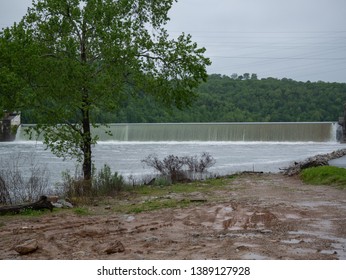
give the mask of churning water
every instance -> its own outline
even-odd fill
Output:
[[[234,123],[224,124],[135,124],[113,125],[109,128],[113,134],[113,138],[104,134],[93,150],[93,157],[95,164],[98,169],[106,164],[126,178],[131,175],[138,178],[155,173],[150,169],[142,164],[141,160],[154,152],[161,159],[168,155],[199,155],[206,151],[215,158],[216,162],[215,166],[209,169],[212,173],[223,175],[241,171],[253,171],[276,172],[292,163],[320,153],[326,153],[346,147],[336,142],[336,125],[332,123],[252,123],[238,124]],[[17,153],[21,153],[32,156],[41,164],[49,169],[52,183],[60,181],[62,171],[71,170],[73,175],[75,168],[75,162],[71,160],[63,161],[50,153],[40,141],[27,141],[20,131],[16,142],[0,143],[0,159],[7,159]]]

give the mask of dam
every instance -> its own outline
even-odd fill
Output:
[[[227,123],[141,124],[111,124],[107,128],[99,127],[94,129],[92,133],[100,135],[98,142],[93,148],[93,157],[95,166],[98,170],[106,164],[124,177],[142,178],[144,176],[152,176],[153,170],[143,165],[142,160],[149,155],[155,153],[161,159],[169,155],[186,156],[199,155],[206,151],[216,159],[216,165],[209,170],[215,174],[224,175],[245,171],[279,172],[281,168],[285,168],[295,161],[299,161],[318,154],[329,153],[338,149],[343,149],[344,145],[336,141],[336,132],[339,125],[335,123]],[[49,170],[52,184],[61,181],[62,172],[76,169],[76,161],[70,159],[64,160],[57,157],[40,141],[30,141],[25,132],[28,125],[23,125],[17,130],[16,140],[12,142],[0,142],[0,158],[9,158],[8,155],[21,153],[35,159]],[[109,130],[112,135],[105,134],[105,130]],[[31,161],[27,160],[29,170]]]
[[[105,134],[102,127],[94,129],[94,133],[99,135],[101,141],[197,141],[236,141],[251,142],[255,141],[272,142],[323,142],[336,141],[336,136],[337,124],[330,122],[302,123],[290,123],[285,123],[152,123],[130,124],[111,124],[108,129],[111,135]]]
[[[122,141],[129,142],[133,141],[144,142],[156,142],[175,141],[179,142],[190,141],[231,141],[254,142],[258,141],[263,142],[337,142],[337,131],[340,126],[336,123],[332,122],[273,122],[261,123],[257,123],[132,123],[110,124],[107,127],[101,126],[92,129],[92,133],[99,136],[99,141]],[[21,129],[17,132],[16,140],[28,140],[28,136],[24,132],[26,125],[23,125]]]

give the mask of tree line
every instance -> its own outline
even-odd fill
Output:
[[[312,82],[301,82],[286,78],[282,79],[270,78],[258,79],[256,74],[246,74],[240,75],[234,74],[230,77],[218,74],[209,75],[207,81],[201,84],[196,90],[198,98],[187,108],[180,110],[176,108],[168,108],[161,106],[151,95],[140,94],[135,97],[129,94],[116,113],[105,113],[100,110],[94,113],[96,122],[103,123],[137,123],[170,122],[299,122],[336,121],[343,113],[343,106],[346,101],[346,83]],[[25,122],[35,122],[28,111],[23,116]]]

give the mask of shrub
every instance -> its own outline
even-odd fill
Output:
[[[111,196],[120,191],[123,187],[125,185],[123,177],[116,172],[115,171],[112,175],[111,169],[106,163],[103,167],[93,179],[93,190],[95,190],[98,195],[109,195]]]
[[[76,166],[74,175],[71,175],[69,170],[62,172],[62,183],[57,185],[58,189],[59,187],[63,190],[61,190],[62,194],[63,195],[70,198],[86,196],[87,194],[83,191],[85,191],[84,186],[84,181],[82,172],[79,166]]]
[[[185,157],[185,162],[189,168],[189,171],[200,173],[202,173],[206,171],[209,167],[213,166],[216,162],[214,158],[208,153],[204,152],[199,159],[197,156]]]
[[[38,163],[34,155],[30,154],[16,153],[18,154],[11,154],[6,158],[1,159],[0,164],[0,204],[16,204],[24,202],[31,202],[37,200],[39,197],[47,192],[49,188],[49,173],[46,167]]]
[[[172,155],[167,156],[162,160],[158,159],[157,155],[152,154],[143,159],[142,162],[158,171],[163,176],[169,177],[172,183],[183,181],[187,179],[192,179],[196,174],[196,173],[200,174],[205,173],[207,169],[215,164],[215,160],[211,155],[207,153],[203,153],[199,159],[197,156],[192,156],[190,157],[186,156],[180,157]]]
[[[63,180],[62,185],[63,194],[69,198],[99,196],[107,195],[112,196],[116,193],[120,191],[125,184],[123,177],[116,172],[112,173],[110,168],[106,163],[96,175],[96,168],[93,169],[93,177],[91,182],[87,182],[83,179],[83,175],[79,167],[77,166],[73,177],[68,170],[62,173]]]

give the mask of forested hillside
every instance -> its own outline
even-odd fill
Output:
[[[129,98],[120,107],[117,114],[105,114],[101,112],[96,116],[96,122],[127,122],[131,123],[152,122],[273,122],[336,121],[343,113],[343,105],[346,101],[346,83],[306,82],[299,82],[288,79],[280,79],[268,78],[259,80],[256,75],[245,74],[241,76],[233,75],[231,77],[213,74],[209,76],[208,81],[200,85],[198,89],[198,97],[191,107],[183,110],[173,109],[169,110],[145,95],[141,98]],[[24,121],[31,122],[29,114],[24,112]]]

